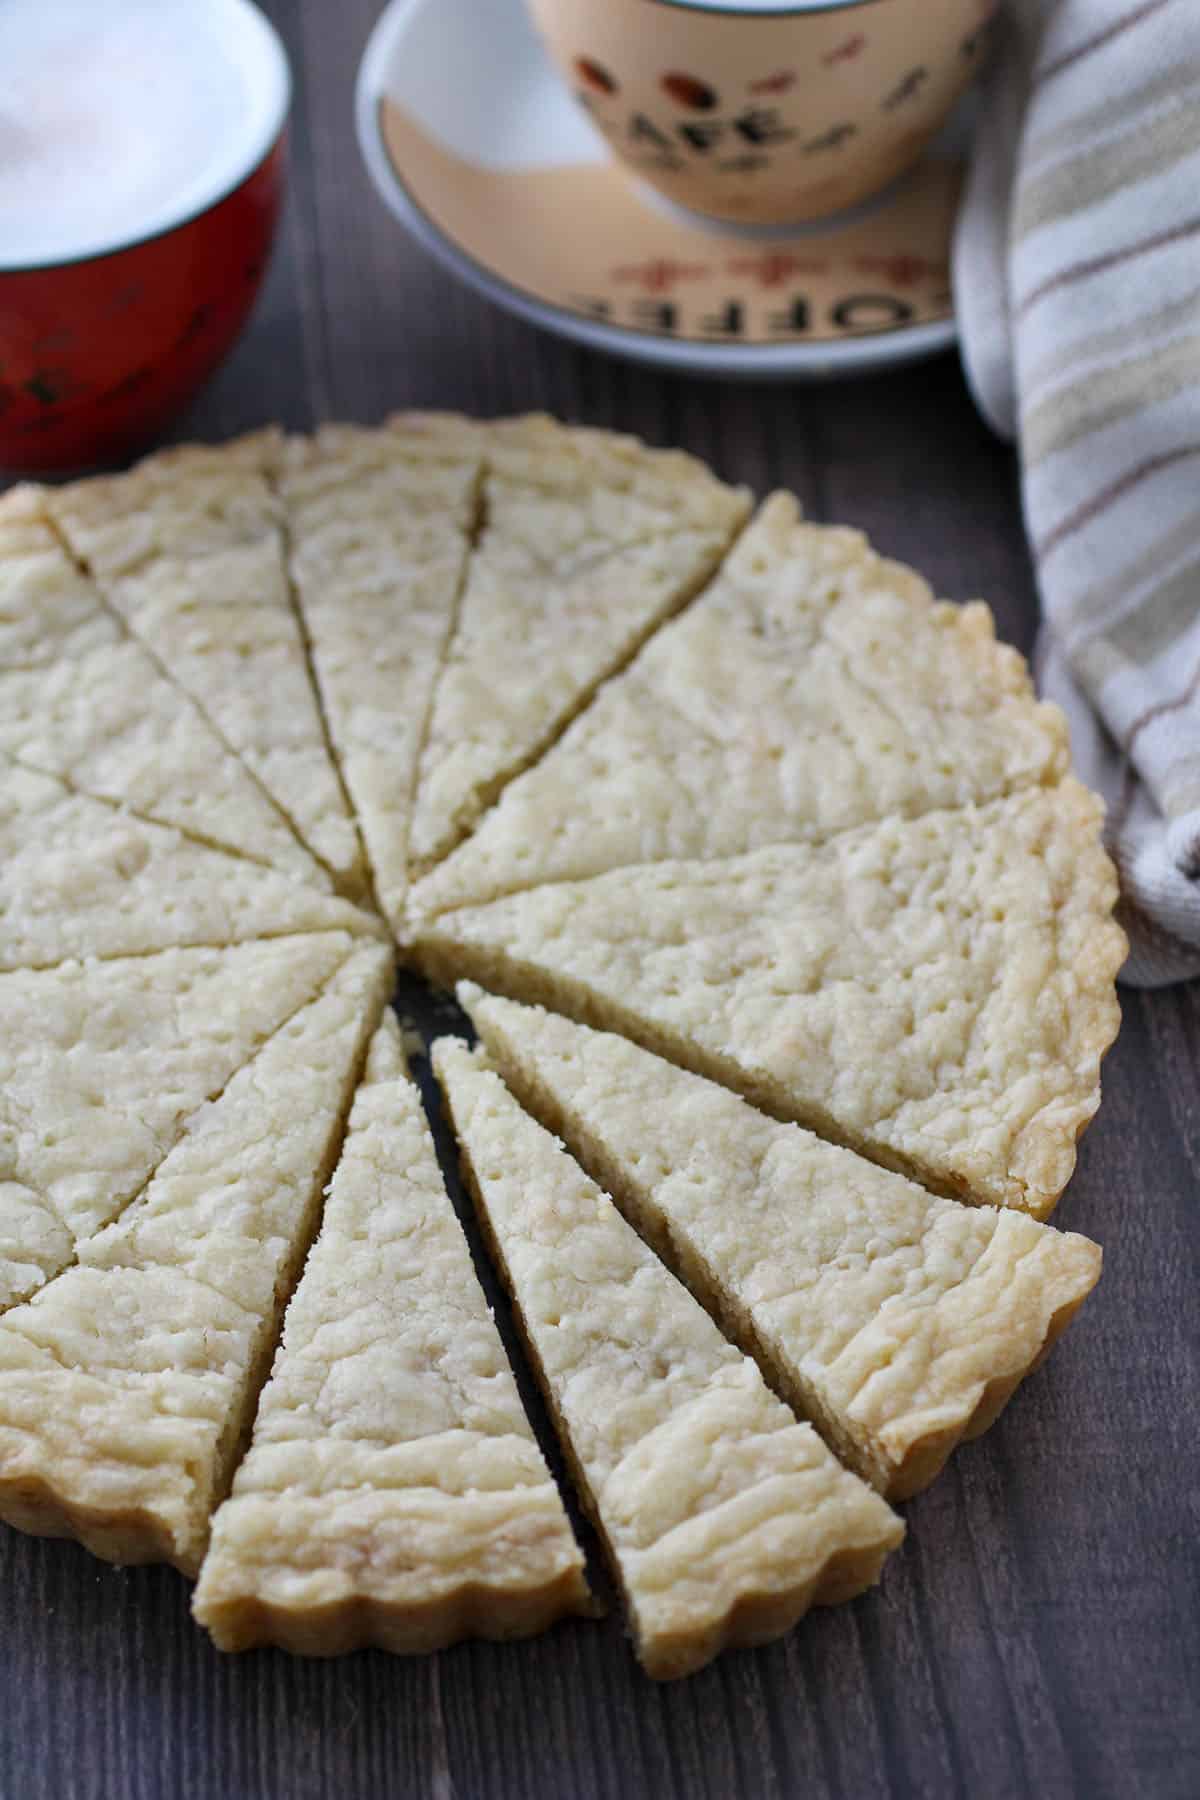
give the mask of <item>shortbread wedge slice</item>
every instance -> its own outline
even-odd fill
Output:
[[[822,847],[776,846],[724,861],[641,864],[576,883],[559,883],[447,914],[422,928],[416,950],[426,970],[449,986],[460,976],[629,1036],[672,1060],[724,1083],[780,1118],[792,1119],[948,1194],[1047,1215],[1072,1172],[1076,1139],[1099,1104],[1099,1064],[1120,1023],[1114,980],[1127,946],[1111,915],[1117,892],[1115,873],[1100,844],[1101,803],[1074,780],[976,806],[887,821],[840,835]]]
[[[691,1673],[727,1646],[762,1642],[787,1630],[811,1605],[847,1599],[873,1583],[904,1528],[879,1495],[839,1464],[817,1435],[770,1392],[753,1360],[741,1354],[558,1143],[521,1108],[482,1054],[444,1037],[434,1045],[434,1061],[460,1143],[465,1172],[585,1503],[602,1535],[625,1599],[639,1657],[648,1673],[662,1679]]]
[[[198,1112],[288,1019],[311,1001],[342,966],[359,940],[333,932],[222,949],[176,949],[127,960],[63,964],[54,969],[0,973],[0,1308],[24,1299],[70,1262],[79,1244],[111,1222],[143,1185]]]
[[[71,561],[46,519],[47,491],[23,485],[0,497],[0,750],[91,795],[121,804],[148,818],[293,875],[311,886],[329,886],[329,880],[236,756],[223,743],[194,702],[171,680],[105,604],[96,586]]]
[[[283,1309],[313,1235],[365,1047],[387,996],[391,954],[381,945],[357,947],[319,996],[269,1040],[212,1105],[200,1111],[133,1205],[110,1227],[80,1246],[78,1263],[0,1321],[0,1517],[28,1532],[77,1538],[96,1554],[118,1562],[169,1561],[190,1575],[198,1570],[206,1548],[211,1514],[225,1493],[276,1343]]]
[[[755,1355],[775,1389],[818,1427],[840,1457],[894,1501],[931,1482],[956,1444],[985,1430],[1078,1309],[1100,1275],[1101,1249],[1087,1238],[1055,1230],[1015,1211],[971,1206],[930,1195],[912,1182],[790,1124],[774,1122],[728,1090],[664,1061],[626,1039],[460,985],[459,996],[507,1085],[544,1126],[557,1133],[643,1235],[747,1352]]]
[[[408,843],[418,761],[435,685],[455,618],[477,500],[481,461],[478,431],[440,434],[432,447],[423,433],[326,425],[313,437],[290,439],[280,448],[273,474],[286,516],[292,582],[300,605],[326,721],[347,791],[354,804],[379,905],[397,930],[402,925],[408,884]]]
[[[359,840],[330,754],[306,658],[303,634],[289,588],[279,509],[265,475],[280,434],[270,429],[222,445],[177,447],[149,457],[125,474],[80,481],[46,493],[46,503],[67,544],[135,634],[208,717],[343,891],[357,898],[365,884]]]
[[[376,1032],[316,1242],[286,1316],[282,1342],[259,1405],[250,1449],[217,1516],[192,1608],[222,1650],[272,1643],[303,1654],[331,1655],[370,1645],[396,1652],[430,1651],[469,1636],[504,1638],[533,1634],[566,1613],[590,1610],[582,1558],[555,1486],[534,1437],[442,1179],[417,1091],[408,1078],[396,1022],[389,1014]]]
[[[0,755],[0,969],[49,966],[71,958],[129,956],[184,945],[222,946],[254,939],[336,929],[377,936],[383,928],[377,918],[326,891],[310,889],[272,869],[203,845],[172,829],[135,817],[108,803],[81,794]]]
[[[748,496],[719,482],[704,466],[681,453],[649,450],[635,440],[533,417],[481,428],[485,444],[484,529],[469,559],[456,628],[436,692],[419,774],[410,850],[414,872],[421,873],[451,850],[505,785],[545,749],[602,681],[632,655],[650,632],[694,595],[711,574],[749,510]],[[395,422],[403,430],[426,429],[434,439],[462,423],[409,416]]]
[[[433,913],[555,880],[581,879],[616,867],[671,858],[705,859],[739,854],[771,843],[816,841],[873,820],[979,802],[1064,776],[1069,763],[1065,721],[1057,708],[1036,701],[1024,659],[997,641],[987,606],[940,604],[915,572],[875,555],[859,532],[802,523],[793,497],[778,493],[766,501],[706,591],[651,639],[625,671],[610,680],[541,761],[512,782],[472,836],[427,877],[413,897],[414,910]]]

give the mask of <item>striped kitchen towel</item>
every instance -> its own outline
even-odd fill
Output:
[[[1122,979],[1153,987],[1200,973],[1200,0],[1012,0],[998,21],[997,54],[983,92],[978,134],[957,232],[954,275],[967,375],[985,417],[1020,445],[1026,518],[1045,612],[1037,663],[1042,690],[1066,710],[1078,770],[1108,801],[1108,843],[1122,877],[1122,919],[1133,946]]]

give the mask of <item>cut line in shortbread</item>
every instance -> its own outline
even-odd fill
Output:
[[[57,780],[16,764],[0,753],[0,969],[51,966],[66,959],[142,955],[175,946],[223,946],[253,939],[337,929],[376,936],[382,928],[377,918],[328,892],[308,888],[275,870],[203,845],[171,829],[128,814],[110,803],[73,792]]]
[[[389,1014],[373,1041],[317,1239],[289,1308],[271,1376],[261,1396],[250,1448],[215,1522],[193,1609],[223,1650],[270,1643],[304,1654],[331,1655],[372,1644],[395,1652],[430,1651],[471,1635],[505,1639],[537,1632],[565,1613],[590,1610],[582,1557],[525,1412],[442,1178],[418,1093],[407,1075],[397,1024]]]
[[[509,780],[545,750],[604,679],[629,660],[650,633],[695,594],[720,560],[748,511],[748,496],[719,482],[703,465],[682,453],[650,450],[633,439],[564,426],[540,416],[475,426],[449,415],[406,415],[393,420],[394,430],[423,433],[432,444],[469,433],[479,441],[485,463],[483,529],[468,561],[455,630],[439,677],[420,765],[410,837],[413,874],[424,872],[455,846]]]
[[[29,1302],[0,1318],[0,1517],[28,1532],[79,1538],[92,1552],[118,1562],[168,1561],[194,1575],[205,1553],[211,1513],[226,1492],[277,1337],[283,1308],[314,1232],[367,1039],[387,997],[391,957],[381,945],[356,948],[324,989],[241,1069],[214,1104],[202,1110],[121,1219],[80,1247],[78,1265],[53,1279]]]
[[[613,871],[584,882],[551,885],[446,914],[422,927],[415,950],[426,972],[450,986],[460,976],[626,1035],[682,1065],[721,1081],[780,1118],[795,1120],[951,1195],[1047,1215],[1072,1172],[1077,1137],[1099,1105],[1099,1064],[1120,1023],[1113,981],[1127,946],[1112,916],[1116,875],[1100,844],[1101,804],[1071,779],[978,806],[864,827],[816,847],[781,845],[717,862],[667,862]]]
[[[465,1173],[582,1497],[601,1534],[623,1593],[639,1657],[649,1674],[663,1679],[691,1673],[728,1645],[763,1642],[790,1628],[812,1604],[847,1599],[873,1583],[904,1527],[877,1494],[839,1464],[818,1436],[769,1391],[754,1363],[729,1344],[708,1316],[557,1142],[522,1109],[480,1052],[445,1037],[434,1044],[434,1065],[456,1129]]]
[[[279,509],[264,474],[280,434],[272,428],[217,446],[191,445],[158,452],[122,475],[89,478],[45,493],[43,502],[72,552],[95,578],[113,607],[184,691],[192,697],[344,892],[361,895],[364,873],[356,828],[330,757],[287,576]]]
[[[194,701],[167,677],[63,549],[46,516],[47,491],[23,485],[0,497],[0,751],[85,793],[128,807],[142,816],[287,873],[311,886],[329,886],[328,875],[304,848],[240,760],[227,747]]]
[[[291,578],[299,604],[330,741],[356,813],[380,906],[397,931],[402,924],[408,885],[408,843],[418,762],[436,682],[454,622],[475,513],[481,463],[476,432],[446,433],[431,454],[426,433],[327,425],[310,438],[287,439],[273,458],[272,475],[286,520]]]
[[[421,883],[413,897],[414,912],[432,914],[556,880],[586,878],[611,868],[672,858],[707,859],[746,852],[771,843],[816,841],[873,820],[979,802],[1063,776],[1069,764],[1065,722],[1058,709],[1035,700],[1026,664],[1015,649],[997,642],[987,606],[939,603],[916,572],[879,557],[857,531],[803,524],[794,498],[778,493],[765,502],[703,594],[652,637],[626,669],[607,683],[543,758],[511,783],[473,835]]]
[[[775,1389],[815,1423],[840,1458],[892,1499],[906,1498],[933,1479],[956,1444],[985,1430],[1081,1305],[1100,1274],[1101,1252],[1089,1239],[1055,1230],[1014,1211],[968,1206],[929,1194],[909,1180],[759,1112],[733,1093],[617,1037],[463,985],[458,995],[509,1088],[573,1153],[743,1349],[756,1356]]]
[[[79,1245],[111,1222],[139,1191],[197,1114],[281,1026],[315,997],[361,941],[332,932],[222,949],[177,949],[130,960],[67,962],[54,969],[0,973],[0,1308],[24,1299],[70,1263]]]

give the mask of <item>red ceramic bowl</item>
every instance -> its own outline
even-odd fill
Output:
[[[85,467],[119,458],[148,440],[184,407],[229,351],[244,324],[259,288],[274,234],[282,197],[285,120],[291,91],[286,54],[269,23],[243,0],[221,0],[236,7],[253,39],[262,75],[271,85],[264,120],[234,184],[187,216],[154,227],[145,236],[73,258],[27,267],[0,266],[0,468],[32,474]]]

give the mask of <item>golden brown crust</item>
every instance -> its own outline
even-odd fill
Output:
[[[452,1597],[410,1602],[400,1615],[393,1601],[381,1601],[360,1593],[320,1608],[274,1603],[259,1596],[238,1598],[226,1607],[214,1607],[205,1622],[218,1649],[232,1653],[272,1646],[300,1655],[324,1658],[372,1648],[395,1654],[426,1654],[471,1639],[511,1641],[539,1634],[567,1616],[589,1616],[592,1610],[581,1595],[579,1570],[572,1567],[551,1580],[541,1580],[523,1595],[507,1580],[493,1587],[483,1583],[461,1587]]]

